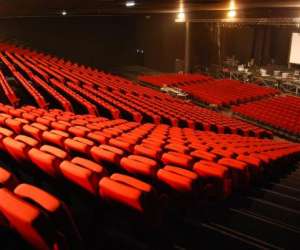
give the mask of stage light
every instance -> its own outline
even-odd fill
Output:
[[[237,14],[236,9],[235,1],[234,0],[230,0],[229,6],[227,14],[227,17],[231,19],[235,18]]]
[[[67,14],[67,13],[64,9],[61,13],[61,15],[66,16]]]
[[[227,15],[229,18],[233,18],[236,17],[236,11],[234,10],[229,10],[231,11],[228,11]]]
[[[136,5],[135,1],[127,1],[125,4],[126,7],[134,7]]]
[[[175,22],[184,22],[186,21],[186,17],[184,9],[184,4],[183,0],[180,0],[179,5],[178,13],[177,13],[176,17]]]

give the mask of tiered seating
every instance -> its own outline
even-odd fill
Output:
[[[80,245],[81,237],[69,211],[66,205],[60,200],[54,196],[35,186],[23,183],[21,185],[12,173],[1,167],[0,168],[0,218],[5,222],[0,224],[12,229],[19,233],[29,244],[36,249],[51,249],[55,250],[64,249],[79,249],[77,245]]]
[[[281,162],[292,162],[300,155],[300,145],[283,141],[204,132],[186,128],[171,127],[167,125],[143,124],[125,121],[121,119],[111,120],[93,115],[79,115],[57,109],[47,110],[27,105],[18,109],[11,106],[0,104],[0,150],[16,160],[24,171],[32,169],[29,173],[40,172],[40,176],[44,175],[76,186],[97,199],[125,206],[145,215],[151,214],[162,208],[161,197],[168,196],[171,202],[181,197],[201,199],[223,199],[231,195],[233,191],[247,189],[251,183],[261,179],[266,173],[283,166]],[[22,184],[7,170],[0,168],[0,219],[5,218],[5,224],[15,230],[27,241],[37,249],[76,249],[81,240],[77,230],[62,201],[50,194],[32,185]],[[59,220],[59,224],[51,220]],[[66,248],[66,243],[72,245]]]
[[[50,94],[53,98],[59,102],[66,112],[67,111],[72,111],[72,106],[70,102],[63,96],[59,94],[56,90],[51,87],[39,77],[33,74],[30,69],[8,52],[4,53],[12,60],[12,62],[19,66],[27,75],[29,77],[38,85],[40,86]]]
[[[40,108],[45,108],[47,105],[42,95],[25,79],[15,68],[0,52],[0,58],[7,67],[11,72],[13,75],[22,85],[27,91],[34,99]]]
[[[279,91],[273,88],[262,87],[254,84],[249,84],[241,83],[240,81],[223,79],[225,80],[217,80],[204,76],[196,74],[195,75],[187,74],[172,74],[168,75],[148,76],[140,76],[139,80],[150,84],[162,87],[162,86],[166,85],[180,88],[186,92],[190,94],[196,98],[207,104],[212,104],[222,106],[234,105],[253,101],[280,93]]]
[[[161,87],[166,86],[170,86],[186,84],[203,83],[201,82],[209,80],[212,78],[210,77],[198,74],[190,74],[184,73],[186,74],[171,74],[151,75],[142,75],[138,77],[138,80],[144,82],[148,83],[155,86]]]
[[[45,80],[44,88],[46,83],[54,89],[65,95],[78,99],[85,108],[91,114],[98,113],[110,118],[123,118],[143,123],[150,122],[157,124],[163,123],[174,126],[195,128],[199,129],[210,130],[221,133],[236,133],[244,135],[257,136],[272,136],[269,132],[242,121],[222,115],[213,111],[202,108],[191,103],[185,102],[146,87],[144,87],[119,77],[64,61],[57,58],[7,45],[1,45],[1,49],[15,58],[18,58],[18,64],[22,63],[23,70],[31,68],[32,78],[37,84]],[[65,106],[61,101],[62,107]],[[189,78],[194,79],[192,75]],[[4,56],[3,60],[7,60]]]
[[[0,71],[0,84],[4,92],[4,93],[11,104],[11,105],[16,106],[18,103],[18,99],[14,91],[10,86],[7,81],[2,71]]]
[[[273,98],[263,100],[248,104],[241,105],[236,107],[234,107],[233,111],[245,117],[250,119],[272,127],[294,136],[300,137],[300,98],[291,96],[282,96]]]
[[[300,152],[300,145],[292,143],[232,135],[219,135],[212,132],[202,132],[187,128],[182,129],[165,125],[143,124],[121,120],[110,120],[90,115],[77,115],[59,110],[53,110],[49,111],[28,106],[18,109],[8,106],[0,105],[0,149],[10,155],[19,162],[30,162],[42,172],[50,176],[68,181],[82,188],[91,194],[106,200],[111,200],[145,213],[151,212],[153,207],[159,206],[157,193],[165,189],[167,192],[203,194],[215,197],[224,198],[231,194],[232,190],[245,188],[274,163],[281,159],[286,160],[291,159]]]
[[[198,84],[183,84],[182,89],[202,101],[208,104],[214,104],[220,106],[224,106],[235,105],[239,104],[253,101],[280,93],[279,91],[273,88],[264,87],[253,84],[247,83],[241,83],[240,81],[232,80],[228,80],[217,80],[207,81],[206,83]]]

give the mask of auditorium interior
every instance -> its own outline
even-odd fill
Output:
[[[294,0],[43,0],[0,0],[0,250],[187,250],[210,249],[300,249],[300,0]]]

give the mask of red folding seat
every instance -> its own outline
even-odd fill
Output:
[[[71,127],[68,129],[69,130],[67,131],[75,136],[80,137],[85,137],[90,131],[91,133],[91,130],[85,127],[81,126],[73,126],[75,127]]]
[[[123,157],[120,162],[120,166],[128,172],[131,173],[141,175],[150,176],[155,176],[158,166],[157,162],[151,159],[141,156],[135,155],[131,155],[127,157]]]
[[[90,149],[94,146],[94,142],[88,139],[87,139],[80,137],[75,137],[72,139],[69,138],[64,141],[65,148],[70,152],[81,153],[79,154],[89,155]]]
[[[0,168],[0,188],[4,187],[10,190],[12,190],[17,186],[18,182],[16,178],[12,173],[1,167]]]
[[[219,160],[218,163],[229,168],[232,172],[233,180],[233,187],[248,187],[250,180],[250,175],[249,168],[248,164],[245,163],[234,159],[228,158],[223,158]]]
[[[67,158],[67,154],[62,150],[48,145],[45,145],[41,147],[41,149],[32,148],[32,149],[28,151],[28,155],[31,161],[39,168],[46,173],[52,176],[55,176],[59,174],[58,167],[61,162]]]
[[[69,158],[69,156],[66,151],[63,150],[59,148],[49,145],[44,145],[40,147],[40,150],[43,152],[51,154],[55,156],[61,160],[65,160]]]
[[[22,129],[22,131],[23,133],[28,135],[40,141],[41,141],[42,137],[42,133],[43,131],[37,128],[27,124],[25,124]]]
[[[43,131],[47,131],[48,129],[48,127],[40,123],[36,122],[35,122],[31,124],[30,125],[39,129]]]
[[[124,141],[117,139],[113,138],[109,140],[109,144],[112,146],[116,147],[128,152],[132,152],[134,147],[134,145]]]
[[[43,142],[50,143],[52,145],[61,146],[59,147],[64,147],[64,142],[68,137],[69,139],[69,134],[65,132],[58,130],[53,130],[49,131],[44,131],[42,135],[42,138]]]
[[[235,153],[233,151],[221,149],[222,148],[215,148],[210,152],[213,153],[219,156],[229,158],[233,158],[235,157]]]
[[[4,138],[2,142],[5,149],[12,157],[18,161],[27,160],[28,158],[28,151],[34,146],[38,146],[39,142],[38,141],[34,139],[23,135],[24,136],[18,136],[14,139],[10,137],[8,137]]]
[[[169,165],[173,165],[182,167],[187,168],[191,168],[192,166],[193,159],[191,156],[175,152],[167,152],[169,153],[164,153],[161,158],[161,161],[165,164]]]
[[[78,157],[74,157],[71,161],[63,161],[59,167],[62,174],[65,178],[76,184],[80,186],[91,193],[95,195],[98,193],[98,185],[99,181],[102,177],[107,176],[107,171],[100,165],[96,163],[86,159]]]
[[[87,134],[86,137],[86,138],[91,140],[95,142],[97,144],[104,144],[108,142],[108,138],[100,133],[95,132],[91,132]]]
[[[132,208],[140,212],[145,212],[149,205],[149,208],[153,207],[152,203],[156,200],[153,198],[155,192],[152,186],[135,178],[120,174],[114,174],[110,177],[105,177],[100,180],[99,185],[99,195],[104,199],[114,201],[122,204]]]
[[[200,149],[196,150],[190,153],[190,155],[198,159],[201,159],[211,161],[215,161],[217,159],[217,155],[213,154],[213,153],[202,150],[198,150]]]
[[[22,115],[23,118],[29,121],[33,121],[32,122],[36,121],[36,120],[38,116],[34,114],[27,112],[23,112]]]
[[[9,118],[5,120],[5,126],[6,126],[10,129],[12,130],[17,134],[21,133],[23,125],[25,125],[20,121],[16,120],[16,119]]]
[[[0,125],[3,126],[5,125],[5,121],[10,118],[12,118],[12,116],[5,113],[1,113],[0,116]]]
[[[249,155],[238,155],[236,158],[236,160],[247,163],[249,166],[251,171],[256,172],[256,173],[262,171],[262,162],[259,158]]]
[[[194,190],[199,179],[197,174],[194,172],[188,170],[173,166],[166,166],[163,168],[158,170],[157,174],[157,178],[161,181],[163,182],[173,189],[180,192],[190,192]]]
[[[228,197],[232,192],[232,182],[228,168],[216,163],[210,161],[202,160],[194,164],[193,169],[199,176],[204,178],[208,181],[208,186],[206,187],[206,191],[209,192],[209,195],[213,194],[219,196],[223,198]]]
[[[58,243],[63,240],[63,245],[69,249],[77,249],[81,244],[81,237],[73,219],[70,212],[65,204],[60,200],[54,196],[48,193],[43,190],[28,184],[22,184],[17,186],[14,192],[18,197],[22,197],[25,201],[30,201],[34,206],[42,208],[48,215],[51,221],[55,226],[55,232],[57,239]],[[58,239],[60,237],[64,238],[61,240]]]
[[[69,126],[61,122],[51,122],[50,127],[54,129],[55,130],[67,131],[69,127]]]
[[[188,147],[181,144],[170,143],[170,144],[165,145],[164,150],[167,150],[174,151],[185,154],[189,152],[189,148]]]
[[[46,215],[37,207],[23,200],[15,194],[4,188],[0,188],[0,211],[8,221],[10,226],[15,230],[27,241],[36,249],[49,249],[53,250],[60,249],[56,241],[56,233],[52,223],[51,223]]]
[[[16,109],[12,108],[8,110],[8,114],[12,115],[14,117],[21,117],[23,112],[24,111],[20,109]]]
[[[124,151],[118,148],[112,146],[106,145],[101,145],[97,147],[95,147],[95,146],[91,148],[90,153],[93,159],[97,161],[105,161],[113,163],[119,163],[121,159],[124,155],[125,154]]]
[[[49,120],[50,119],[46,119],[43,117],[38,117],[36,120],[36,122],[46,126],[49,127],[53,121]]]
[[[142,144],[140,145],[136,145],[134,148],[134,154],[148,157],[154,159],[159,159],[162,151],[160,148],[157,148],[147,147],[147,145]]]

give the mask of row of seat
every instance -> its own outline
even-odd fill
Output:
[[[240,115],[244,116],[247,118],[272,127],[295,136],[300,137],[300,98],[292,96],[282,96],[273,98],[263,100],[248,104],[241,105],[233,108],[233,111]]]
[[[253,84],[246,84],[236,80],[227,80],[229,79],[218,80],[202,75],[194,74],[196,75],[184,74],[169,74],[167,75],[143,76],[139,76],[139,80],[147,83],[161,87],[165,85],[179,88],[183,90],[198,99],[207,104],[213,104],[219,106],[226,106],[235,105],[243,103],[249,102],[275,95],[281,92],[273,88],[264,87]]]
[[[9,170],[0,167],[0,225],[15,231],[21,235],[23,239],[27,241],[34,249],[47,249],[51,250],[74,249],[81,249],[80,247],[82,243],[80,234],[69,210],[63,202],[53,195],[35,186],[25,183],[21,183]]]
[[[211,79],[211,77],[206,76],[199,74],[191,74],[185,73],[183,74],[169,74],[149,75],[142,75],[138,76],[138,80],[158,87],[169,86],[176,86],[180,87],[183,84],[188,84],[201,83],[204,81]]]
[[[39,86],[41,86],[47,93],[51,95],[54,100],[58,101],[65,111],[71,111],[73,110],[72,105],[67,99],[50,86],[38,76],[33,74],[31,70],[20,61],[14,57],[11,53],[7,52],[5,52],[5,55],[9,58],[10,58],[13,63],[22,69],[22,70],[32,81],[33,82]]]
[[[251,102],[260,99],[272,96],[280,93],[280,91],[276,89],[268,87],[264,87],[249,83],[243,83],[239,81],[235,80],[229,80],[225,79],[223,80],[210,80],[202,83],[190,84],[185,84],[181,87],[182,89],[198,99],[208,104],[214,104],[220,106],[226,106],[237,105],[243,103]]]
[[[0,58],[1,60],[7,67],[13,75],[22,85],[26,90],[33,98],[35,101],[39,106],[39,107],[43,108],[47,107],[47,104],[43,96],[30,84],[28,80],[25,79],[22,74],[20,74],[12,64],[8,61],[6,57],[5,58],[1,52],[0,53]]]
[[[34,115],[37,111],[32,107],[26,107],[22,110],[12,111],[6,105],[1,111],[6,111],[6,115],[1,115],[0,125],[5,127],[0,132],[5,136],[13,136],[11,132],[28,134],[26,142],[23,137],[18,136],[13,139],[3,139],[3,147],[19,161],[28,158],[45,172],[53,176],[57,175],[56,164],[67,157],[67,152],[71,155],[92,159],[97,162],[105,162],[114,165],[118,170],[122,170],[137,177],[141,176],[151,179],[157,179],[181,191],[180,175],[185,175],[190,172],[200,173],[204,171],[206,175],[222,183],[226,183],[226,167],[239,176],[234,182],[239,183],[246,176],[250,165],[255,169],[276,159],[298,150],[298,145],[284,142],[275,142],[271,140],[265,140],[229,135],[217,135],[213,133],[196,131],[189,129],[170,128],[168,125],[140,124],[122,120],[104,121],[97,125],[91,116],[86,119],[76,120],[70,113],[64,114],[57,110],[47,112],[27,123],[23,116],[29,112]],[[171,169],[180,176],[176,179],[171,178],[167,181],[163,176]],[[229,189],[223,186],[218,191],[219,195],[226,196]],[[220,167],[223,171],[221,176],[216,175],[215,171]],[[81,186],[83,181],[79,179],[76,183]],[[10,118],[11,114],[17,118]],[[84,187],[91,185],[85,183]],[[48,146],[40,146],[44,143]],[[190,185],[188,191],[192,191]],[[40,114],[44,111],[38,110]]]
[[[35,80],[42,80],[54,89],[56,89],[64,95],[71,96],[83,105],[90,114],[96,114],[94,105],[97,106],[99,114],[112,118],[116,118],[120,117],[140,122],[166,123],[175,126],[186,127],[209,130],[221,133],[236,133],[253,136],[271,136],[271,133],[245,122],[232,118],[224,116],[216,112],[202,108],[193,104],[179,100],[160,92],[139,85],[119,77],[95,70],[90,69],[63,61],[57,58],[19,48],[12,46],[1,44],[2,50],[16,58],[24,64],[24,66],[31,68]]]
[[[1,88],[2,88],[5,95],[9,101],[11,105],[15,106],[17,105],[19,100],[18,99],[14,91],[8,83],[2,71],[0,69],[0,82]]]

